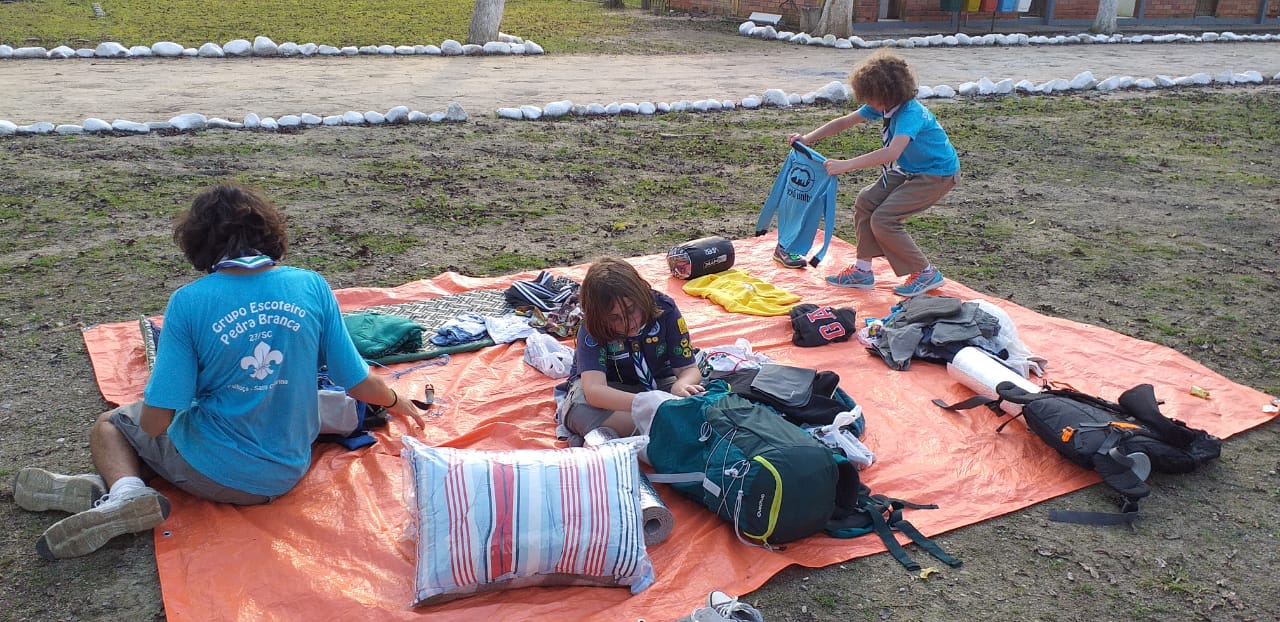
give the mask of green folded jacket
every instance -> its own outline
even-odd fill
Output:
[[[422,335],[425,328],[412,320],[398,316],[373,313],[364,313],[344,316],[343,320],[352,339],[360,354],[367,359],[376,359],[395,354],[419,351],[423,345]]]

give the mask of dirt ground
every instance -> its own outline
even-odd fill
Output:
[[[486,275],[577,263],[608,253],[626,256],[664,251],[676,242],[708,234],[747,237],[784,151],[781,136],[815,126],[840,111],[829,108],[536,123],[505,122],[478,115],[491,107],[563,99],[623,100],[660,87],[661,80],[633,87],[601,69],[607,66],[638,80],[649,66],[622,58],[554,60],[467,59],[449,78],[423,78],[411,95],[341,87],[338,70],[373,75],[368,66],[327,64],[309,91],[264,93],[263,83],[232,95],[234,70],[265,68],[265,82],[290,80],[312,63],[235,61],[189,77],[158,70],[149,80],[202,80],[149,98],[98,79],[126,62],[0,63],[0,84],[41,84],[0,100],[0,119],[75,121],[84,116],[140,118],[194,110],[228,116],[290,112],[303,105],[325,113],[423,101],[447,91],[477,116],[460,125],[317,129],[279,134],[222,132],[121,137],[23,137],[0,140],[0,480],[9,482],[20,467],[35,464],[69,473],[88,470],[87,428],[107,405],[97,391],[79,331],[85,326],[160,312],[170,290],[196,277],[168,241],[172,217],[200,187],[228,177],[263,186],[285,209],[293,236],[290,263],[322,271],[335,287],[393,285],[449,270]],[[1280,90],[1270,85],[1132,95],[931,102],[961,151],[965,182],[912,226],[925,251],[952,279],[1047,314],[1088,322],[1177,349],[1237,382],[1280,395],[1280,331],[1273,318],[1280,295],[1280,185],[1273,166],[1280,156]],[[1113,496],[1099,486],[944,535],[936,540],[966,565],[918,580],[883,554],[821,569],[791,568],[745,597],[771,620],[1276,620],[1280,614],[1273,573],[1280,528],[1280,430],[1273,422],[1229,440],[1220,460],[1194,475],[1156,476],[1141,519],[1132,530],[1050,524],[1047,508],[1109,509]],[[0,620],[163,620],[164,616],[150,535],[120,537],[89,557],[49,564],[35,556],[33,542],[57,516],[19,511],[6,482],[0,498]],[[951,83],[1022,70],[1069,78],[1082,70],[1143,76],[1222,70],[1280,71],[1276,44],[1106,48],[975,50],[947,76],[928,68],[971,51],[907,51],[929,83]],[[743,41],[759,64],[731,65],[733,78],[715,78],[707,63],[747,62],[721,49],[655,61],[690,72],[688,88],[727,80],[726,98],[760,91],[809,66],[803,91],[840,78],[856,55]],[[572,68],[522,88],[494,73],[483,88],[465,82],[510,60],[524,78],[556,62]],[[602,84],[558,95],[548,84],[588,84],[583,72]],[[845,150],[867,149],[878,136],[835,144]],[[793,55],[806,62],[769,70],[773,58]],[[857,183],[850,183],[839,200],[846,215]],[[179,92],[213,94],[209,100],[171,99]],[[1105,69],[1120,58],[1149,65]],[[235,619],[235,612],[210,612],[210,619]],[[1087,65],[1054,65],[1075,56]],[[674,96],[714,95],[703,89]]]
[[[835,80],[842,81],[867,50],[837,50],[745,38],[728,25],[712,31],[705,23],[678,19],[650,19],[632,35],[685,51],[681,54],[589,56],[551,54],[521,57],[319,57],[308,59],[169,59],[28,61],[0,62],[0,84],[14,85],[0,101],[0,117],[21,125],[36,122],[79,123],[86,117],[152,122],[190,111],[239,121],[250,112],[272,117],[309,112],[323,116],[348,111],[383,111],[402,104],[429,114],[457,100],[472,116],[491,116],[498,107],[541,106],[566,99],[579,104],[741,98],[773,88],[804,94]],[[1280,46],[1273,42],[1256,43],[1091,45],[899,49],[918,71],[920,84],[956,86],[982,78],[1044,81],[1070,78],[1087,69],[1099,80],[1114,75],[1142,78],[1256,70],[1269,79],[1280,72]],[[893,38],[892,33],[876,34],[867,39]]]

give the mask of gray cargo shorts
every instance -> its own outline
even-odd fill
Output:
[[[154,438],[141,429],[140,422],[143,402],[141,400],[117,408],[108,419],[124,436],[137,454],[140,460],[162,478],[181,489],[195,496],[216,502],[240,505],[256,505],[268,503],[274,498],[245,492],[218,484],[191,467],[179,453],[166,433]]]
[[[603,424],[615,411],[594,407],[586,401],[580,379],[560,385],[568,393],[559,404],[556,413],[557,439],[568,441],[571,446],[579,447],[583,445],[583,436]],[[635,394],[647,390],[645,386],[638,384],[625,384],[609,382],[609,387]],[[656,379],[659,390],[668,391],[676,383],[675,375]]]

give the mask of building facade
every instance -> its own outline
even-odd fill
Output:
[[[854,0],[854,30],[859,31],[895,28],[909,24],[912,28],[933,25],[951,27],[961,20],[981,26],[998,22],[1007,30],[1008,22],[1021,22],[1041,26],[1059,26],[1065,29],[1088,28],[1096,17],[1099,0]],[[1206,30],[1227,29],[1234,24],[1266,25],[1273,24],[1280,30],[1280,0],[1118,0],[1118,29],[1122,32],[1126,25],[1142,26],[1175,24],[1186,27],[1203,26]],[[782,15],[784,28],[799,30],[817,19],[824,0],[669,0],[670,10],[696,14],[732,17],[745,19],[754,12]]]

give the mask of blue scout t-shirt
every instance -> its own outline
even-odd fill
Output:
[[[589,334],[584,326],[578,330],[574,365],[570,375],[570,380],[577,380],[583,371],[604,371],[608,383],[643,384],[637,372],[631,353],[638,352],[643,358],[655,379],[673,376],[674,370],[694,364],[691,342],[686,324],[674,301],[665,294],[653,290],[655,302],[660,312],[658,317],[643,328],[637,336],[606,343],[599,342]]]
[[[960,166],[957,154],[946,133],[929,110],[915,98],[902,104],[889,116],[888,133],[885,142],[886,146],[896,135],[904,135],[912,138],[896,162],[903,172],[911,174],[928,174],[940,176],[950,176],[959,172]],[[867,105],[862,105],[857,112],[869,121],[880,121],[886,117],[881,112]]]
[[[212,273],[173,292],[166,309],[154,369],[143,395],[146,404],[177,411],[167,432],[181,455],[195,470],[222,485],[256,495],[277,496],[289,491],[309,469],[312,445],[318,433],[317,376],[320,366],[326,364],[332,381],[348,388],[362,382],[370,372],[349,337],[332,290],[320,274],[290,267],[282,267],[247,275]]]

